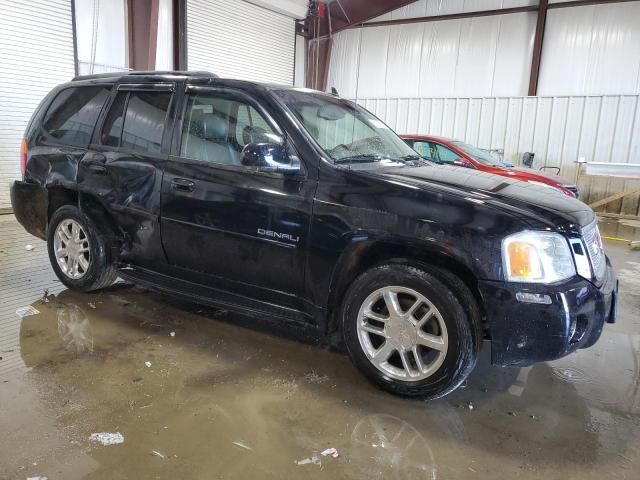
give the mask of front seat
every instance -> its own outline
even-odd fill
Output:
[[[232,146],[227,137],[227,127],[228,123],[224,117],[217,113],[212,113],[194,112],[192,117],[188,136],[183,141],[183,155],[189,158],[230,165],[240,165],[238,152]]]

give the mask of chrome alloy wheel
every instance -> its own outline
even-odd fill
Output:
[[[423,295],[412,289],[396,286],[388,286],[375,291],[366,298],[358,311],[357,330],[360,344],[369,361],[378,369],[393,379],[405,381],[417,381],[425,379],[437,371],[444,361],[448,347],[448,337],[445,323],[438,309]]]
[[[65,219],[59,223],[56,229],[54,237],[54,251],[57,262],[60,268],[65,275],[71,279],[79,279],[83,277],[88,270],[91,258],[89,240],[83,228],[77,221],[70,219]]]

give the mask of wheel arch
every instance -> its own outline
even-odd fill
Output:
[[[47,219],[47,228],[53,213],[61,207],[67,205],[75,206],[85,215],[92,219],[102,229],[105,234],[110,235],[114,238],[120,237],[119,230],[113,217],[109,214],[108,210],[97,197],[89,193],[74,190],[65,186],[51,186],[46,188],[48,192]]]
[[[477,278],[471,269],[460,259],[454,257],[436,246],[396,242],[391,240],[364,240],[357,243],[342,254],[333,272],[327,302],[327,334],[336,331],[339,327],[339,314],[344,297],[349,286],[362,272],[382,263],[392,263],[426,267],[430,266],[444,269],[457,276],[468,288],[473,295],[484,318],[483,304]]]

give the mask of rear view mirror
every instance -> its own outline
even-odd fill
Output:
[[[530,152],[525,152],[523,155],[522,160],[523,164],[528,168],[532,168],[533,163],[535,155],[534,153]]]
[[[288,174],[298,173],[301,169],[300,162],[297,158],[292,158],[289,154],[285,145],[273,143],[250,143],[245,146],[241,152],[240,161],[243,166],[252,168],[258,171]]]

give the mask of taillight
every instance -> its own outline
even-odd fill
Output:
[[[20,163],[22,176],[24,177],[26,173],[27,159],[27,143],[26,139],[23,138],[21,142],[20,151]]]

